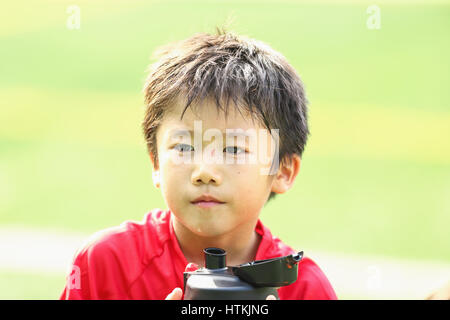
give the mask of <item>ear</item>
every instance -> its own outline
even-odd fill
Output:
[[[294,154],[290,164],[285,161],[281,161],[280,167],[272,183],[272,189],[271,191],[279,194],[284,193],[292,187],[296,177],[300,171],[301,159],[297,154]]]
[[[160,175],[159,170],[156,171],[154,170],[153,169],[152,176],[153,183],[156,188],[160,188]]]
[[[149,152],[150,158],[152,165],[152,177],[153,183],[156,188],[160,188],[160,174],[159,167],[157,164],[155,167],[155,163],[154,159],[153,154],[152,152]]]

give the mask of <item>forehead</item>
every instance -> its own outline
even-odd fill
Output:
[[[214,101],[210,99],[206,99],[200,103],[196,104],[191,104],[186,110],[181,118],[186,102],[183,98],[178,98],[171,106],[170,110],[165,114],[160,127],[161,131],[179,133],[189,131],[193,131],[195,122],[201,121],[202,130],[213,129],[217,129],[225,133],[228,130],[264,129],[260,122],[247,110],[242,106],[236,106],[232,102],[227,109],[227,115],[223,110],[218,108]]]

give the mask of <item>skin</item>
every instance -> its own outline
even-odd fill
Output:
[[[440,288],[437,289],[430,294],[424,299],[429,300],[450,300],[450,281],[447,282],[447,283]]]
[[[241,115],[236,108],[231,107],[227,118],[210,100],[187,109],[182,120],[180,118],[184,104],[179,100],[171,107],[171,112],[166,114],[157,132],[158,165],[152,161],[153,171],[153,180],[155,187],[160,188],[164,199],[168,207],[173,213],[171,222],[181,249],[187,260],[196,264],[200,267],[204,266],[203,249],[207,247],[219,247],[227,251],[227,265],[236,265],[255,260],[256,253],[261,237],[254,231],[260,213],[271,192],[284,193],[291,188],[300,169],[300,157],[295,155],[290,165],[281,160],[277,173],[272,175],[262,174],[260,170],[270,168],[270,163],[266,164],[261,162],[229,163],[205,160],[209,156],[230,156],[235,158],[246,157],[257,152],[250,143],[227,143],[225,134],[222,139],[201,139],[203,156],[199,162],[190,161],[178,162],[181,155],[201,153],[194,148],[194,135],[175,138],[170,138],[170,133],[177,129],[194,130],[194,121],[202,120],[202,131],[200,137],[204,138],[205,131],[209,129],[217,129],[224,133],[226,129],[259,130],[265,128],[245,114]],[[224,203],[210,208],[202,208],[190,202],[205,193],[210,194]],[[273,142],[267,129],[267,136],[257,136],[257,146],[261,146],[265,138],[266,156],[271,157],[271,147]],[[175,288],[166,298],[170,300],[180,299],[182,295],[181,288]],[[153,159],[152,153],[149,158]]]

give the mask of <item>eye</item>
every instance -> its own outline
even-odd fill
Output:
[[[193,147],[191,145],[185,144],[178,144],[174,146],[174,149],[180,152],[193,151]]]
[[[236,154],[234,155],[246,153],[245,149],[243,148],[242,148],[235,146],[232,146],[224,148],[224,150],[226,152],[225,150],[227,150],[231,153]]]

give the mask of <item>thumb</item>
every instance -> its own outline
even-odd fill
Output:
[[[177,287],[167,296],[165,300],[181,300],[182,296],[182,289],[178,287]]]
[[[188,263],[185,268],[185,272],[190,272],[197,271],[195,270],[199,269],[199,266],[197,264],[193,263]]]

